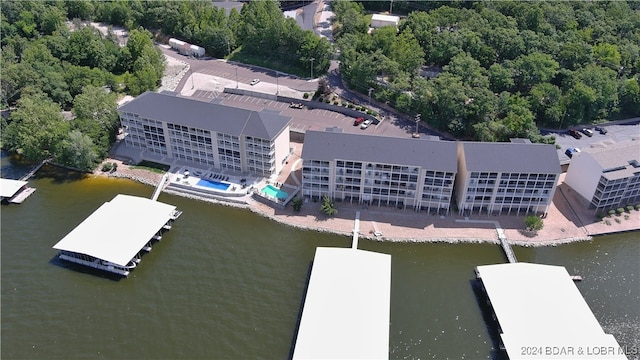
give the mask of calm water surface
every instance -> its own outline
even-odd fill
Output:
[[[285,359],[289,356],[310,266],[316,246],[350,246],[350,238],[291,229],[243,210],[223,207],[164,194],[158,200],[178,206],[184,214],[127,279],[119,281],[67,268],[55,260],[56,251],[51,247],[101,205],[119,193],[150,197],[153,188],[124,180],[72,176],[40,177],[30,182],[38,190],[22,205],[1,206],[2,326],[1,358],[6,359],[58,359],[89,358],[120,359]],[[499,247],[494,245],[397,244],[360,241],[360,248],[392,254],[390,359],[475,359],[500,357],[494,346],[493,329],[487,326],[472,286],[475,266],[505,262]],[[570,273],[583,275],[586,279],[577,285],[606,332],[614,334],[622,346],[638,346],[640,330],[639,234],[630,233],[599,238],[591,242],[537,249],[516,248],[516,256],[522,261],[566,266]],[[3,159],[2,176],[17,178],[25,169]],[[111,227],[99,230],[107,232],[119,225],[115,221]]]

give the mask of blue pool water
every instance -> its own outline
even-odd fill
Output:
[[[271,185],[267,185],[263,188],[262,188],[261,192],[272,197],[274,197],[278,199],[285,199],[288,197],[288,193],[280,190],[276,188]]]
[[[219,181],[216,181],[201,179],[195,184],[197,185],[206,187],[218,190],[222,190],[224,191],[228,189],[230,185],[230,184],[218,182]]]

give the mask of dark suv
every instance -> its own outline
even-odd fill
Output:
[[[576,139],[581,139],[582,136],[578,131],[571,129],[572,130],[568,130],[568,134],[575,138]]]

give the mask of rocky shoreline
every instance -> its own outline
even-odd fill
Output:
[[[400,242],[407,243],[445,243],[449,244],[476,243],[500,244],[494,226],[477,228],[452,226],[443,234],[438,234],[438,230],[442,233],[443,224],[454,222],[454,218],[430,219],[432,223],[421,229],[421,225],[412,226],[408,228],[391,224],[395,221],[385,221],[383,210],[367,214],[371,219],[361,220],[360,238],[375,241]],[[320,214],[317,209],[310,209],[307,205],[307,212],[293,213],[290,209],[276,214],[276,210],[266,205],[248,198],[245,203],[230,202],[178,191],[165,189],[164,192],[174,195],[225,206],[245,209],[277,222],[297,229],[337,235],[351,237],[353,229],[353,220],[345,218],[322,218],[323,227],[317,225]],[[594,239],[586,231],[584,226],[566,230],[566,223],[559,229],[548,229],[546,234],[523,234],[522,230],[511,224],[505,229],[510,245],[526,247],[555,246],[576,242],[587,241]],[[127,165],[117,161],[118,166],[117,170],[108,174],[97,171],[98,175],[104,175],[115,178],[127,179],[151,186],[156,187],[163,175],[142,169],[133,169]],[[402,218],[404,222],[410,222],[414,219],[418,219],[424,223],[425,216],[420,217],[413,212],[402,213],[389,209],[390,216]],[[385,228],[384,234],[396,234],[392,236],[374,236],[373,230],[367,231],[367,222],[373,222],[381,228]],[[515,217],[495,217],[500,223],[513,222]],[[610,232],[626,231],[612,228]],[[346,211],[355,211],[353,208]]]

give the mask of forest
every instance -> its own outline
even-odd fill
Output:
[[[513,137],[523,137],[538,142],[552,141],[540,136],[538,128],[562,129],[579,124],[591,124],[640,115],[640,3],[631,1],[547,1],[543,2],[495,1],[464,2],[376,1],[339,1],[331,3],[336,16],[334,33],[340,53],[340,69],[342,77],[352,88],[364,93],[371,87],[373,97],[409,114],[418,114],[431,125],[459,138],[486,141],[506,141]],[[391,5],[395,14],[404,15],[398,28],[384,27],[367,34],[370,13],[390,10]],[[420,71],[425,68],[438,76],[420,76]]]
[[[105,156],[114,140],[118,124],[115,100],[124,94],[135,95],[158,88],[165,67],[164,58],[154,43],[173,37],[204,47],[209,56],[239,61],[305,76],[312,65],[314,74],[326,74],[332,59],[339,58],[341,77],[351,89],[366,94],[370,88],[372,97],[412,116],[419,114],[427,124],[463,140],[504,141],[514,137],[528,138],[535,142],[554,142],[540,134],[539,128],[559,129],[640,115],[640,1],[556,1],[534,2],[504,1],[333,1],[335,44],[302,29],[281,11],[288,3],[268,0],[246,2],[241,11],[217,8],[210,1],[82,0],[39,1],[3,1],[0,14],[2,83],[0,88],[2,109],[11,109],[11,116],[0,123],[2,148],[36,161],[49,157],[69,167],[90,170]],[[391,10],[402,17],[398,28],[385,26],[368,33],[371,14]],[[90,20],[128,28],[127,44],[122,47],[111,29],[105,34],[87,25]],[[70,111],[71,116],[64,117],[62,111]]]

